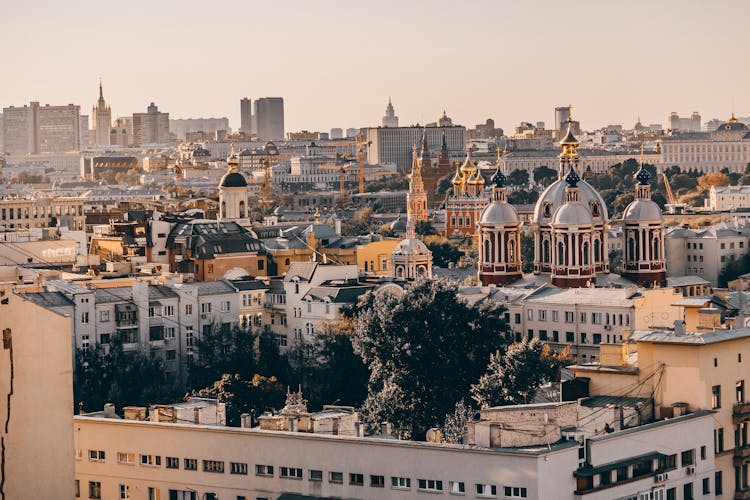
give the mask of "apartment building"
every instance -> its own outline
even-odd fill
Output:
[[[160,112],[157,106],[152,102],[147,108],[146,113],[134,113],[132,116],[132,141],[134,146],[141,146],[145,144],[163,144],[168,143],[170,139],[169,121],[169,113]]]
[[[0,489],[4,498],[73,498],[74,472],[74,429],[72,425],[73,399],[72,370],[70,354],[71,332],[70,318],[39,306],[12,293],[12,284],[0,284],[0,331],[2,338],[0,350],[0,409],[3,424],[0,428],[0,443],[2,447],[2,461],[0,465]]]
[[[56,153],[80,150],[81,141],[80,106],[71,104],[60,106],[41,105],[36,101],[22,107],[9,107],[3,109],[4,145],[4,151],[9,154],[20,155],[39,153]]]
[[[605,426],[605,420],[618,411],[609,407],[597,413],[575,402],[484,409],[467,430],[467,444],[446,444],[436,434],[433,441],[421,442],[393,439],[386,423],[378,435],[363,437],[354,412],[346,407],[325,407],[322,412],[308,413],[303,401],[293,400],[277,415],[261,415],[258,427],[249,428],[250,415],[244,415],[242,428],[184,422],[170,423],[125,418],[107,418],[100,413],[76,416],[76,485],[82,496],[92,498],[248,499],[355,498],[380,499],[454,497],[514,499],[666,499],[713,498],[714,456],[705,452],[712,439],[712,413],[708,410],[592,436],[574,424],[583,414]]]
[[[728,211],[741,210],[750,208],[750,186],[739,186],[712,186],[709,192],[709,197],[705,201],[707,207],[716,212],[721,211]]]
[[[85,197],[38,197],[34,198],[0,198],[0,228],[25,228],[48,227],[65,227],[71,230],[83,230],[85,225],[85,217],[83,207]]]
[[[687,412],[712,411],[713,437],[706,449],[701,449],[701,457],[712,454],[716,457],[711,492],[718,497],[741,499],[750,498],[750,486],[748,474],[750,459],[750,443],[748,435],[750,424],[750,403],[746,393],[750,372],[747,358],[750,347],[750,329],[745,328],[710,331],[703,333],[687,332],[683,324],[679,323],[671,330],[638,330],[633,332],[628,343],[620,346],[605,346],[599,362],[572,366],[575,377],[585,381],[591,395],[623,395],[653,398],[655,418],[670,418]]]
[[[410,168],[412,161],[412,150],[415,144],[420,144],[424,135],[428,148],[433,151],[439,151],[445,136],[446,152],[459,157],[465,156],[466,128],[462,126],[428,127],[410,126],[408,127],[380,127],[363,129],[368,145],[367,156],[369,164],[395,164],[403,168]]]

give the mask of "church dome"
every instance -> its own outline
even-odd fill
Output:
[[[244,176],[240,173],[236,171],[230,171],[225,174],[221,179],[219,187],[227,188],[242,187],[247,187],[247,182]]]
[[[517,223],[519,220],[517,213],[514,207],[507,203],[490,203],[482,212],[479,222],[481,224],[500,224]]]
[[[540,196],[535,206],[532,222],[537,223],[550,223],[556,209],[565,203],[565,190],[568,184],[562,179],[558,179],[547,187]],[[585,207],[590,207],[589,217],[595,222],[605,222],[609,219],[605,201],[595,188],[594,188],[584,180],[580,180],[577,184],[579,191],[579,197],[581,205],[589,212]]]
[[[399,243],[392,252],[392,255],[427,255],[432,253],[430,251],[422,241],[416,238],[406,238]]]
[[[553,221],[553,225],[580,225],[591,224],[594,222],[590,212],[586,207],[578,203],[566,203],[555,211]]]
[[[472,176],[468,179],[467,184],[472,185],[484,185],[485,181],[479,169],[475,169],[475,170]]]
[[[628,205],[625,210],[622,218],[623,222],[630,222],[647,221],[652,222],[661,221],[662,219],[661,209],[659,208],[658,204],[651,200],[635,200]]]
[[[468,179],[470,175],[471,175],[476,171],[476,167],[474,163],[471,158],[471,150],[467,150],[467,155],[465,160],[463,164],[461,165],[460,170],[464,177]]]

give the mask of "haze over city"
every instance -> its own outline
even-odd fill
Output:
[[[388,1],[364,3],[342,2],[256,2],[230,1],[214,3],[136,0],[114,11],[92,1],[60,2],[42,0],[31,2],[5,2],[4,17],[9,20],[1,35],[4,75],[0,106],[37,101],[43,103],[78,103],[88,106],[94,101],[100,76],[115,117],[142,110],[152,100],[174,117],[227,116],[233,128],[239,127],[238,98],[277,95],[285,97],[288,130],[369,126],[378,120],[390,95],[404,124],[433,122],[444,108],[457,123],[476,124],[490,117],[507,130],[521,121],[552,121],[552,107],[572,103],[575,117],[590,129],[616,122],[631,127],[639,115],[643,123],[664,123],[670,110],[685,115],[697,110],[706,118],[728,118],[733,104],[738,115],[750,114],[746,83],[750,78],[746,32],[750,3],[741,1],[602,2],[598,1],[538,2],[531,8],[523,2]]]

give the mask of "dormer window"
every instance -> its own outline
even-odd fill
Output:
[[[547,218],[551,217],[552,216],[551,209],[552,207],[550,203],[548,202],[544,204],[543,209],[543,216]]]
[[[600,215],[600,207],[598,202],[592,202],[591,205],[591,212],[593,217],[599,217]]]

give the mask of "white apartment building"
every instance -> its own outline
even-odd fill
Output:
[[[396,440],[387,433],[368,437],[336,431],[337,425],[311,426],[303,423],[316,418],[316,414],[277,419],[277,423],[289,422],[297,431],[145,421],[104,417],[98,414],[75,416],[76,486],[82,497],[96,498],[288,500],[306,498],[404,499],[449,497],[512,499],[672,499],[713,498],[714,454],[704,452],[712,442],[712,412],[703,411],[596,436],[586,436],[582,429],[563,427],[577,411],[567,416],[559,411],[560,403],[511,407],[491,415],[493,408],[482,412],[482,419],[469,428],[468,445]],[[515,447],[498,446],[504,440],[517,441]]]
[[[83,207],[86,198],[80,197],[37,197],[33,198],[0,198],[0,228],[24,228],[49,227],[65,227],[71,230],[79,231],[84,229],[85,223],[85,217]]]
[[[712,186],[709,192],[709,197],[705,201],[706,207],[716,212],[721,211],[729,211],[740,210],[750,208],[750,186],[741,186]]]
[[[410,127],[380,127],[363,129],[368,143],[367,157],[370,164],[395,164],[403,168],[410,167],[412,160],[412,150],[414,146],[420,144],[424,133],[427,140],[428,148],[433,151],[439,151],[444,133],[448,152],[461,158],[465,156],[466,129],[462,126],[430,127],[412,126]]]
[[[735,221],[719,223],[709,227],[700,229],[692,229],[680,227],[670,227],[665,234],[665,247],[667,270],[668,276],[699,276],[709,281],[713,287],[718,286],[718,279],[721,272],[727,264],[742,257],[748,250],[750,243],[750,226],[746,220],[740,219]]]

